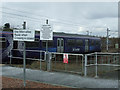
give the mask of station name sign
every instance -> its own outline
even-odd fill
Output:
[[[33,30],[13,30],[13,40],[16,41],[34,41],[35,33],[35,31]]]

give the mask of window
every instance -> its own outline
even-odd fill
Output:
[[[57,46],[60,46],[60,40],[57,40]]]
[[[48,43],[48,47],[53,47],[53,40],[49,40]]]
[[[100,41],[94,40],[94,45],[96,46],[100,45]]]
[[[42,48],[45,48],[46,46],[46,41],[42,41]]]
[[[83,41],[79,39],[77,39],[76,42],[77,46],[83,46]]]
[[[26,42],[26,47],[29,48],[37,48],[41,45],[40,44],[39,38],[35,38],[35,41],[31,42]]]
[[[95,45],[94,44],[94,40],[91,40],[91,46]]]
[[[67,46],[75,46],[75,39],[68,39],[67,42]]]
[[[53,47],[53,40],[49,40],[48,43],[48,47]],[[42,41],[42,47],[45,48],[46,46],[46,41]]]
[[[62,39],[61,42],[61,46],[64,46],[64,43]]]
[[[96,41],[96,42],[97,47],[100,43],[99,41]]]

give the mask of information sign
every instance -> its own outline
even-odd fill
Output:
[[[51,26],[52,25],[45,24],[47,25],[42,25],[42,29],[40,31],[40,40],[53,40],[53,32]]]
[[[16,41],[34,41],[35,33],[35,31],[33,30],[13,30],[13,40]]]

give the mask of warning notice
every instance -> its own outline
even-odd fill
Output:
[[[18,41],[34,41],[35,33],[35,31],[33,30],[13,30],[13,40]]]
[[[68,63],[68,54],[63,54],[63,63]]]
[[[53,32],[51,26],[52,25],[42,25],[42,29],[40,31],[40,40],[53,40]]]

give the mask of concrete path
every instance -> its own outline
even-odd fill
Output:
[[[26,69],[26,78],[27,80],[38,81],[40,82],[52,84],[59,85],[67,86],[75,88],[118,88],[118,80],[113,80],[103,79],[99,79],[84,77],[78,76],[80,75],[75,75],[66,73],[52,72],[43,71],[37,70]],[[13,77],[23,79],[23,69],[21,68],[12,67],[8,66],[3,66],[1,67],[0,65],[0,70],[2,67],[2,72],[0,72],[0,75],[11,77]]]

